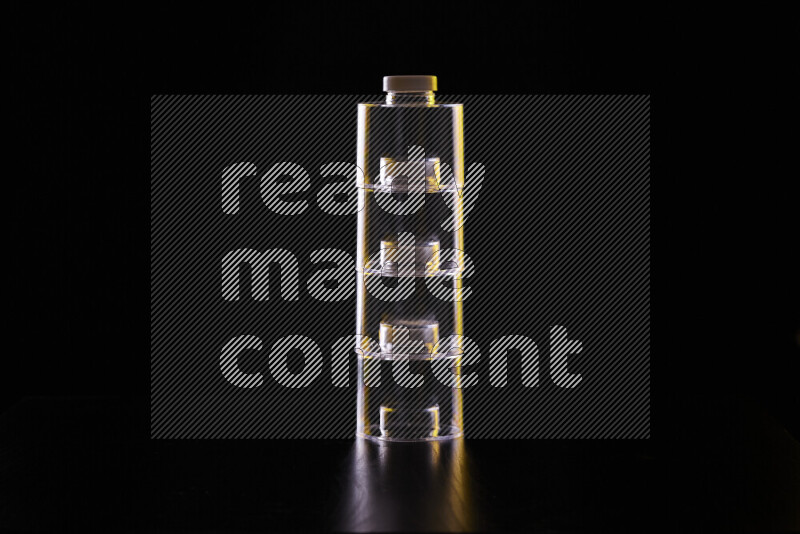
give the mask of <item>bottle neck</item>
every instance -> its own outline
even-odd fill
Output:
[[[435,105],[435,96],[434,91],[404,92],[400,92],[388,91],[386,97],[386,104],[389,105],[408,104],[413,105]]]

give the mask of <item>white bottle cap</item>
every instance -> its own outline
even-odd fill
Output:
[[[437,91],[437,77],[428,75],[403,75],[401,76],[384,76],[383,81],[383,90],[386,92],[414,92]]]

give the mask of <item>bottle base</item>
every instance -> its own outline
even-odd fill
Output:
[[[356,437],[366,439],[370,441],[383,443],[384,442],[420,442],[443,441],[453,440],[463,438],[463,432],[460,428],[453,426],[437,435],[430,435],[417,437],[405,435],[393,436],[382,434],[379,425],[373,425],[368,428],[368,432],[356,432]]]

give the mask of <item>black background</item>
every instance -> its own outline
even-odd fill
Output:
[[[473,12],[450,5],[337,7],[327,10],[284,4],[269,8],[229,5],[206,9],[11,9],[16,33],[11,41],[8,202],[6,350],[3,397],[4,448],[3,515],[16,528],[64,529],[68,527],[254,529],[330,528],[336,493],[328,488],[351,443],[293,442],[216,443],[148,442],[149,348],[147,344],[148,104],[151,93],[361,93],[388,73],[435,73],[452,93],[655,93],[656,155],[654,159],[657,347],[652,353],[652,440],[626,443],[475,442],[470,456],[484,509],[476,529],[648,528],[798,528],[796,512],[785,506],[798,496],[797,447],[798,303],[792,256],[797,241],[795,215],[772,166],[745,185],[717,165],[688,158],[701,151],[712,97],[679,74],[670,55],[683,38],[670,13],[655,13],[583,3],[537,3],[514,12],[488,7]],[[236,476],[239,468],[256,462],[258,475]],[[703,70],[699,60],[689,70]]]

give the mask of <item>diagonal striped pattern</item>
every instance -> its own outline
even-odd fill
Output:
[[[153,96],[151,98],[151,436],[155,438],[350,438],[355,426],[354,282],[339,277],[333,265],[353,262],[357,197],[355,190],[356,102],[378,99],[365,96]],[[465,104],[466,184],[464,188],[466,250],[475,270],[465,282],[465,333],[474,346],[465,371],[477,377],[464,391],[465,433],[471,438],[647,438],[650,434],[650,98],[646,96],[508,96],[441,96]],[[538,361],[536,374],[521,362]]]
[[[269,298],[269,270],[271,265],[276,264],[280,266],[281,280],[280,295],[285,300],[299,300],[298,288],[299,280],[297,259],[290,251],[279,249],[268,250],[263,252],[251,249],[239,249],[227,253],[222,260],[222,296],[224,300],[233,301],[240,301],[240,271],[242,266],[246,264],[250,267],[250,277],[252,281],[252,298],[256,300],[265,300]]]

